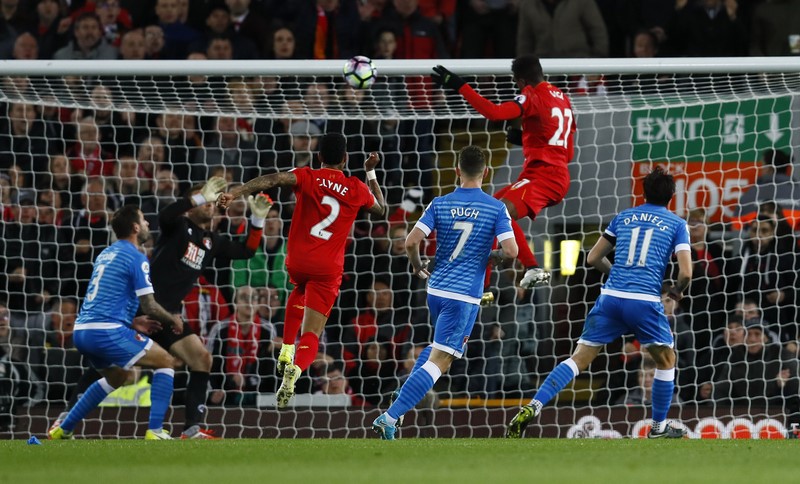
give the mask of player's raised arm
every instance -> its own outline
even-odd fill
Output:
[[[272,200],[267,194],[259,194],[255,195],[249,195],[247,199],[251,214],[248,232],[248,236],[245,243],[225,237],[220,236],[215,238],[215,245],[216,249],[214,256],[232,260],[249,259],[254,255],[262,239],[265,220],[273,204]]]
[[[509,101],[497,105],[486,99],[479,94],[459,76],[440,65],[433,67],[433,73],[431,76],[435,84],[445,88],[451,89],[465,98],[470,105],[486,118],[491,121],[510,120],[518,118],[523,115],[523,106],[517,101]]]
[[[177,222],[183,214],[197,206],[215,202],[220,195],[226,188],[227,183],[222,177],[212,177],[200,188],[194,188],[189,197],[182,198],[169,205],[159,212],[159,225],[163,233],[169,233],[177,226]]]
[[[374,205],[367,210],[371,213],[380,216],[384,216],[387,210],[385,200],[380,186],[377,181],[377,177],[375,173],[375,169],[380,160],[378,153],[372,151],[365,162],[367,185],[374,196],[376,201]]]
[[[153,292],[139,297],[140,305],[144,314],[152,318],[166,326],[172,326],[172,331],[177,334],[180,334],[183,330],[183,322],[180,316],[171,313],[165,309],[157,302],[155,300]]]
[[[297,181],[295,174],[290,171],[260,176],[251,180],[228,193],[221,194],[217,201],[217,205],[223,208],[228,208],[230,202],[243,195],[249,195],[254,193],[268,190],[277,187],[290,187],[296,185]]]

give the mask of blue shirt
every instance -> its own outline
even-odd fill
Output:
[[[610,275],[603,289],[603,293],[629,298],[660,301],[661,289],[666,268],[670,261],[673,253],[690,249],[689,231],[686,222],[663,206],[644,204],[621,212],[615,217],[605,231],[606,236],[616,244],[616,251]],[[650,297],[630,297],[635,295],[642,295]]]
[[[445,196],[435,198],[428,206],[415,226],[427,235],[436,229],[437,237],[436,263],[428,285],[428,293],[439,296],[478,304],[482,295],[486,268],[495,237],[501,242],[514,236],[509,214],[504,204],[485,193],[479,188],[457,188],[455,191]]]
[[[115,323],[130,326],[138,308],[140,296],[155,293],[149,275],[150,269],[148,260],[132,243],[123,240],[115,243],[101,252],[95,261],[91,278],[84,301],[75,324],[94,323]]]

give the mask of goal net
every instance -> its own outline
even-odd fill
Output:
[[[356,90],[343,83],[341,62],[50,62],[5,62],[1,82],[0,181],[3,213],[0,258],[0,436],[41,435],[67,403],[86,364],[72,346],[71,327],[88,283],[93,258],[113,241],[107,215],[126,202],[140,205],[158,235],[157,213],[189,187],[219,173],[233,185],[259,175],[317,163],[313,156],[321,132],[340,131],[348,138],[348,173],[361,177],[367,152],[381,152],[378,175],[391,209],[386,220],[361,216],[348,243],[341,294],[328,321],[318,360],[301,380],[291,409],[275,410],[276,360],[286,296],[291,287],[283,263],[294,201],[291,191],[276,191],[261,248],[250,262],[217,260],[185,301],[184,316],[214,355],[206,424],[226,437],[363,437],[432,336],[423,283],[410,276],[402,242],[428,201],[455,188],[455,155],[463,146],[476,145],[487,151],[492,167],[485,189],[491,193],[516,181],[523,163],[521,150],[505,142],[505,129],[517,124],[487,122],[456,95],[433,87],[428,73],[440,61],[496,103],[515,96],[509,60],[375,61],[379,78],[370,89]],[[615,214],[642,201],[641,180],[656,163],[675,175],[678,190],[671,208],[690,223],[695,273],[687,299],[664,307],[675,334],[678,363],[677,389],[669,416],[685,424],[693,437],[778,437],[800,420],[796,296],[798,262],[795,229],[800,228],[800,192],[791,174],[797,145],[800,62],[796,59],[756,59],[544,60],[545,72],[572,100],[578,126],[570,192],[563,202],[522,223],[541,265],[553,272],[552,286],[529,291],[515,289],[519,266],[495,271],[491,283],[495,304],[482,309],[466,353],[406,420],[402,436],[499,436],[520,405],[528,402],[547,374],[572,352],[603,279],[585,264],[585,255]],[[646,430],[654,365],[635,339],[628,337],[614,343],[546,408],[528,435],[559,437],[641,436]],[[143,371],[107,399],[100,414],[92,414],[78,433],[88,437],[133,437],[144,433],[149,402],[148,372]],[[214,219],[214,229],[237,239],[246,234],[247,206],[241,201]],[[177,372],[172,429],[181,430],[186,371]],[[230,322],[239,313],[252,329],[247,337]]]

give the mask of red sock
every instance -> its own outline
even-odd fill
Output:
[[[537,266],[539,265],[533,253],[528,244],[527,238],[519,225],[514,219],[511,223],[516,241],[518,246],[518,255],[517,259],[522,263],[525,268]]]
[[[319,347],[319,337],[315,334],[311,332],[306,332],[301,335],[299,344],[295,354],[295,365],[299,367],[303,371],[307,370],[316,358]]]
[[[284,319],[283,340],[286,344],[295,344],[302,322],[304,315],[304,294],[299,292],[296,287],[290,294],[287,300]]]

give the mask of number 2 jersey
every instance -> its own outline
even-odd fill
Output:
[[[304,167],[290,171],[297,177],[294,192],[297,201],[288,237],[286,266],[290,270],[312,275],[341,275],[343,271],[345,246],[353,225],[361,208],[369,208],[375,204],[376,199],[365,183],[354,177],[348,177],[340,170],[327,168],[315,169]]]
[[[130,326],[138,308],[140,296],[155,293],[150,278],[150,266],[145,256],[130,242],[122,240],[116,242],[101,252],[95,260],[92,274],[85,298],[76,321],[76,325],[91,323],[109,323]]]
[[[495,237],[499,242],[514,237],[510,216],[504,204],[485,193],[479,188],[458,188],[453,192],[444,196],[435,198],[428,206],[415,227],[427,235],[436,230],[437,247],[436,251],[435,266],[428,285],[428,293],[436,296],[478,304],[482,295],[486,268]]]
[[[602,235],[617,247],[610,275],[601,292],[610,295],[623,298],[659,302],[664,275],[673,253],[691,250],[688,228],[686,222],[665,207],[651,204],[645,204],[623,211],[614,218]]]

